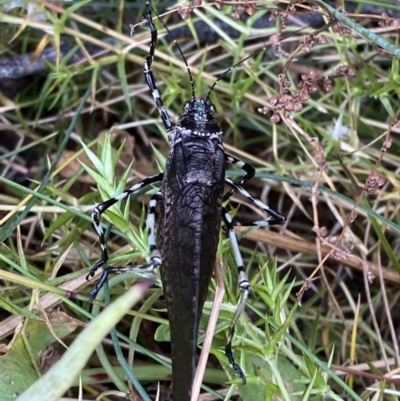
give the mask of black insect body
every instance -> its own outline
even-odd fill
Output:
[[[154,182],[162,181],[162,190],[151,198],[147,220],[148,240],[150,248],[150,263],[137,269],[141,271],[154,269],[160,266],[170,325],[171,339],[173,396],[175,401],[190,401],[192,383],[194,375],[198,325],[215,263],[221,222],[223,220],[229,234],[238,271],[238,281],[242,296],[230,327],[226,348],[226,355],[239,376],[245,381],[244,373],[233,359],[231,344],[235,324],[245,305],[250,287],[243,263],[234,229],[235,223],[222,205],[236,190],[272,216],[269,220],[256,221],[250,224],[262,227],[284,223],[286,218],[249,194],[242,185],[254,176],[255,171],[253,167],[225,153],[223,147],[223,134],[214,117],[215,109],[209,98],[216,83],[221,77],[213,84],[205,100],[196,100],[192,76],[184,56],[178,47],[187,68],[191,83],[192,93],[191,100],[185,103],[183,113],[176,125],[173,125],[160,97],[151,69],[157,38],[157,31],[152,20],[150,4],[146,3],[145,17],[151,29],[150,51],[144,66],[144,74],[168,134],[170,148],[165,172],[145,179],[114,198],[106,201],[94,208],[92,215],[94,226],[99,236],[102,249],[102,259],[93,266],[90,276],[100,267],[104,268],[100,281],[90,293],[94,299],[110,273],[126,271],[133,268],[115,269],[107,266],[108,255],[102,227],[99,220],[100,215],[112,205]],[[246,171],[246,175],[237,183],[225,177],[225,162],[233,163]],[[157,243],[155,236],[155,214],[157,202],[161,202],[157,230]],[[223,193],[225,184],[231,187],[230,191]]]
[[[216,257],[221,218],[224,183],[225,158],[222,146],[222,134],[213,116],[213,106],[206,101],[192,100],[185,105],[184,115],[179,119],[175,128],[163,180],[161,210],[158,226],[158,243],[162,257],[161,275],[170,323],[173,384],[174,400],[189,400],[195,365],[198,325],[211,277]]]

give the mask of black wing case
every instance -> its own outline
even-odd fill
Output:
[[[221,221],[221,208],[224,184],[224,156],[220,136],[208,137],[194,136],[189,129],[186,133],[183,128],[176,128],[175,136],[168,159],[162,190],[161,214],[159,218],[158,235],[158,244],[163,258],[161,274],[170,323],[171,339],[173,397],[175,401],[190,401],[192,384],[194,375],[198,325],[215,262]]]

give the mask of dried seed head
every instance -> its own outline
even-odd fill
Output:
[[[316,4],[313,4],[311,8],[311,13],[319,14],[320,13],[319,8]]]
[[[300,101],[304,103],[305,102],[309,100],[310,96],[309,91],[305,89],[300,92]]]
[[[334,259],[341,260],[346,260],[350,254],[350,250],[342,246],[340,246],[332,252],[332,256]]]
[[[269,100],[269,102],[271,106],[275,106],[277,105],[279,101],[277,96],[273,95],[275,96],[272,96]]]
[[[353,68],[349,68],[347,73],[347,77],[351,79],[352,78],[354,78],[356,74],[356,70]]]
[[[333,31],[339,34],[339,35],[350,34],[351,32],[351,30],[346,26],[337,21],[335,21],[332,27]]]
[[[294,104],[294,111],[296,112],[300,112],[302,110],[303,106],[300,102],[298,102]]]
[[[311,70],[308,75],[308,78],[311,80],[315,80],[318,76],[318,74],[316,70]]]
[[[284,31],[286,28],[287,22],[289,17],[289,13],[285,12],[282,12],[278,15],[280,16],[281,24],[281,31]]]
[[[235,20],[239,20],[240,18],[239,12],[237,10],[231,14],[232,19]]]
[[[339,236],[327,236],[325,239],[327,243],[332,245],[335,247],[332,253],[332,257],[339,260],[345,260],[351,254],[350,249],[343,245],[343,243],[338,243]]]
[[[323,88],[325,92],[330,92],[332,89],[332,82],[329,77],[325,76],[323,78]]]
[[[291,93],[292,98],[294,101],[298,101],[300,98],[300,92],[295,90],[292,90]]]
[[[315,39],[313,35],[307,35],[300,39],[300,42],[303,46],[303,50],[307,53],[309,53],[314,45],[315,43]]]
[[[272,45],[274,46],[278,46],[279,45],[280,35],[278,34],[272,34],[269,38],[268,42]]]
[[[291,97],[287,94],[283,94],[279,99],[279,103],[284,104],[288,102],[290,98]]]
[[[277,113],[273,113],[273,114],[270,118],[270,122],[273,124],[279,123],[280,121],[280,117]]]
[[[336,245],[338,238],[338,236],[326,236],[326,241],[327,243],[332,245]]]
[[[378,23],[379,26],[383,27],[387,27],[394,26],[394,27],[398,26],[399,22],[399,20],[394,18],[389,17],[387,13],[382,13],[382,15],[381,15],[383,19],[381,19]]]
[[[382,152],[386,152],[392,145],[393,140],[390,138],[388,139],[386,139],[383,143],[381,150]]]
[[[254,15],[254,14],[256,10],[256,3],[252,2],[250,3],[246,3],[245,8],[246,13],[251,16]]]
[[[375,173],[373,173],[369,178],[364,188],[365,191],[369,194],[373,194],[377,192],[378,188],[384,185],[386,181],[384,178]]]
[[[288,102],[284,105],[284,108],[288,111],[293,111],[294,109],[294,103],[290,101]]]
[[[289,88],[291,84],[289,80],[287,79],[286,78],[283,82],[283,87],[285,88]]]
[[[370,284],[372,284],[375,278],[375,276],[371,271],[367,271],[367,278]]]
[[[317,85],[313,84],[312,83],[309,87],[309,93],[315,93],[319,91],[319,89]]]
[[[320,237],[324,238],[327,237],[328,233],[328,230],[326,226],[323,226],[318,229],[320,230],[316,230],[315,226],[313,230],[314,231],[318,233]]]
[[[277,9],[272,9],[270,15],[269,20],[272,21],[276,21],[278,19],[279,15],[279,10]]]
[[[221,10],[222,6],[222,1],[218,0],[214,2],[215,7],[219,10]]]
[[[190,9],[188,7],[178,6],[177,8],[177,12],[183,20],[187,20],[190,16]]]
[[[289,113],[286,112],[284,115],[286,120],[287,120],[289,124],[294,121],[294,120],[293,116]]]
[[[347,72],[349,67],[346,65],[340,65],[342,66],[338,66],[336,71],[339,75],[346,76]]]
[[[314,146],[314,149],[312,153],[313,158],[317,164],[317,166],[320,171],[325,170],[326,166],[326,161],[323,149],[322,148],[317,137],[313,137],[310,141],[310,144]]]
[[[356,76],[356,71],[354,68],[350,67],[347,65],[342,65],[337,68],[337,73],[342,76],[350,79],[354,78],[355,74]]]
[[[356,214],[355,210],[352,210],[347,220],[349,226],[350,225],[354,222],[357,217],[357,212]]]

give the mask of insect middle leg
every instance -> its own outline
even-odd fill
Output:
[[[109,273],[118,273],[135,271],[140,272],[146,272],[151,271],[159,267],[162,262],[162,258],[158,248],[156,244],[155,235],[155,215],[157,203],[161,200],[162,196],[161,192],[159,192],[152,196],[149,204],[149,208],[147,217],[146,222],[146,226],[148,239],[148,243],[150,252],[150,262],[146,264],[138,266],[128,265],[124,267],[118,268],[110,267],[107,269]]]
[[[257,207],[266,212],[272,217],[264,220],[257,221],[245,222],[238,222],[236,221],[232,224],[236,225],[249,226],[254,226],[263,227],[275,225],[283,225],[286,223],[286,219],[283,215],[271,208],[267,205],[258,199],[253,197],[250,193],[239,184],[236,183],[228,178],[225,178],[225,183],[232,187],[232,189],[224,195],[224,199],[228,195],[227,199],[235,192],[237,191],[257,206]]]
[[[259,200],[255,198],[246,190],[243,187],[244,184],[254,177],[255,173],[254,167],[247,163],[229,154],[225,153],[225,159],[226,161],[239,167],[246,172],[245,176],[238,181],[237,183],[227,178],[226,177],[225,181],[228,185],[232,187],[223,197],[223,203],[227,200],[237,191],[239,192],[248,199],[253,202],[256,206],[265,211],[273,217],[268,220],[259,221],[253,222],[245,222],[241,223],[235,222],[234,225],[253,226],[258,226],[263,227],[273,225],[282,225],[286,223],[286,218],[278,212],[268,206]]]
[[[156,182],[162,181],[164,173],[160,173],[147,178],[135,184],[130,188],[118,195],[105,201],[94,208],[91,215],[94,227],[99,237],[102,254],[100,259],[91,269],[86,278],[88,279],[93,276],[98,269],[102,267],[104,268],[102,275],[99,281],[96,285],[90,292],[91,297],[89,302],[92,302],[106,281],[111,270],[113,269],[107,267],[108,256],[108,252],[104,234],[104,230],[100,222],[100,216],[113,205],[135,193],[147,186]],[[150,211],[154,210],[150,207],[148,221],[152,221],[150,217],[155,215]],[[154,250],[154,260],[156,260],[156,249],[151,249],[152,255]],[[154,234],[154,226],[152,232],[154,245],[155,245]],[[149,235],[149,244],[150,242],[150,233]],[[153,227],[154,225],[154,218],[153,220]]]

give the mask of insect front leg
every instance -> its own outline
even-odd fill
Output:
[[[111,269],[107,269],[108,252],[104,234],[104,230],[100,222],[100,216],[113,205],[135,193],[147,186],[156,182],[162,181],[163,177],[163,173],[159,173],[159,174],[149,177],[135,184],[130,188],[118,195],[105,201],[94,208],[91,215],[94,227],[99,237],[102,255],[100,260],[92,267],[86,278],[93,277],[95,273],[99,268],[103,267],[104,269],[103,273],[99,281],[96,285],[90,292],[91,297],[89,302],[92,302],[106,281]]]
[[[153,73],[151,67],[154,58],[157,41],[158,33],[153,21],[151,13],[151,7],[148,1],[146,4],[146,11],[144,17],[150,25],[151,36],[150,49],[144,65],[144,75],[148,86],[150,90],[159,112],[163,123],[167,131],[168,136],[170,139],[173,132],[173,125],[166,109],[161,98],[159,91],[156,85]]]

